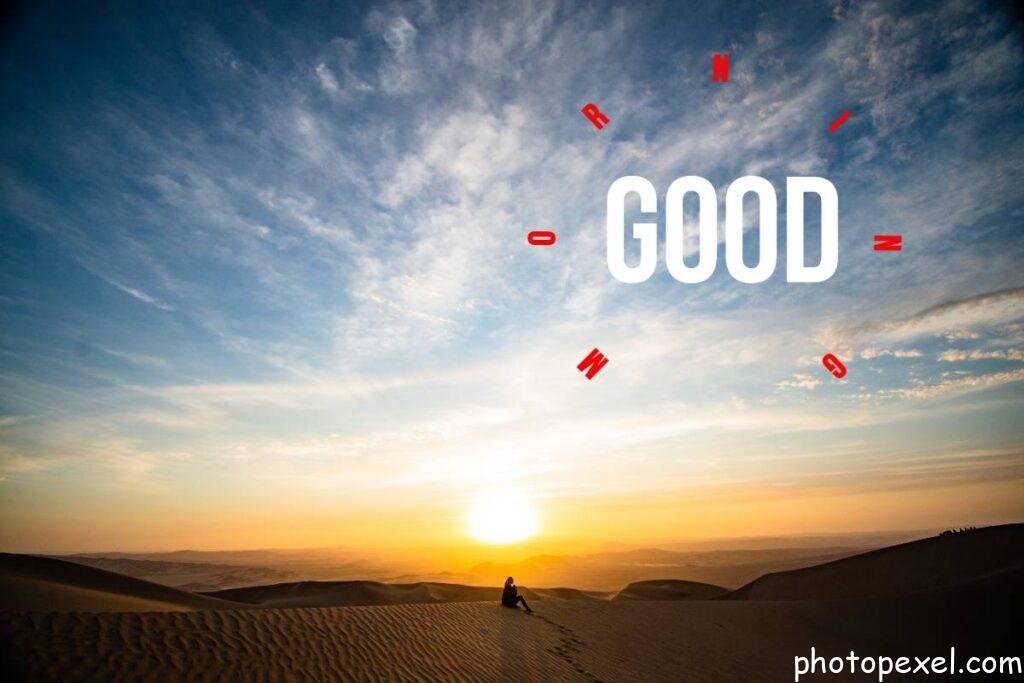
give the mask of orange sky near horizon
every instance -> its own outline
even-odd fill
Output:
[[[3,551],[53,553],[99,551],[150,552],[181,550],[236,550],[266,548],[343,548],[371,552],[433,552],[444,563],[474,562],[485,556],[521,557],[525,554],[581,552],[612,543],[636,546],[692,540],[932,529],[1024,521],[1024,488],[1019,480],[907,489],[794,489],[775,487],[722,488],[715,490],[533,499],[539,519],[538,534],[521,542],[498,546],[474,540],[469,533],[471,509],[455,500],[407,500],[378,508],[279,498],[243,501],[191,500],[143,492],[123,499],[72,499],[42,515],[18,507],[17,501],[4,500],[0,509],[5,520],[0,536]],[[92,520],[88,526],[63,522],[78,517]]]

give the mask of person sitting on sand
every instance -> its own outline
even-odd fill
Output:
[[[507,579],[504,586],[501,599],[501,604],[506,607],[517,608],[520,601],[527,613],[532,613],[532,609],[527,604],[523,596],[518,593],[513,577],[509,576]]]

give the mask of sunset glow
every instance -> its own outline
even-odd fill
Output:
[[[470,514],[469,532],[472,537],[485,543],[498,545],[514,543],[528,539],[537,533],[539,524],[537,511],[528,497],[514,491],[497,491],[499,492],[482,494],[474,501]]]

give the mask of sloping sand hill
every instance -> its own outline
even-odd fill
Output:
[[[369,581],[308,581],[218,591],[207,595],[234,602],[265,607],[326,607],[488,601],[497,601],[500,595],[500,588],[429,582],[402,584],[391,584]],[[566,588],[522,590],[527,600],[540,599],[594,599],[601,596]]]
[[[680,681],[792,681],[794,656],[809,656],[812,645],[822,655],[946,656],[953,644],[964,662],[969,655],[1019,655],[1017,623],[1024,607],[1019,571],[1024,553],[1019,524],[921,541],[813,568],[769,576],[724,599],[664,599],[686,593],[713,598],[716,586],[667,581],[627,586],[621,599],[591,599],[585,593],[563,589],[535,596],[534,615],[497,605],[498,589],[439,584],[386,585],[369,582],[318,582],[246,589],[247,604],[191,594],[85,567],[32,557],[0,556],[4,602],[0,610],[0,659],[8,676],[38,680],[223,680]],[[343,599],[375,599],[390,602],[430,600],[433,604],[392,604],[358,607],[274,607],[269,604],[291,600],[304,604]],[[123,610],[92,614],[94,609]],[[556,599],[558,593],[580,599]]]
[[[268,567],[210,563],[204,562],[187,562],[94,556],[72,555],[53,558],[84,565],[191,592],[210,592],[248,586],[269,584],[312,577],[300,577],[293,571],[276,569]]]
[[[944,655],[952,642],[965,654],[1015,654],[1010,637],[1017,602],[895,601],[656,601],[547,600],[535,606],[535,615],[485,602],[329,608],[210,610],[187,612],[91,614],[0,614],[0,643],[5,644],[6,669],[35,680],[306,680],[593,681],[791,681],[794,655],[806,656],[813,645],[820,654],[844,655],[852,649],[860,653]]]
[[[20,555],[0,554],[0,609],[11,611],[91,611],[100,612],[178,611],[200,609],[221,609],[236,606],[222,600],[186,592],[103,570],[50,558]]]
[[[499,585],[508,574],[527,585],[567,585],[586,590],[617,591],[627,584],[640,581],[672,579],[700,582],[735,589],[769,572],[786,571],[815,565],[849,556],[879,547],[874,546],[770,548],[725,550],[671,551],[655,548],[576,555],[538,555],[513,563],[484,562],[473,567],[466,582],[487,585]]]
[[[766,575],[729,594],[732,599],[791,600],[904,597],[911,595],[995,582],[1017,581],[1024,570],[1024,523],[991,527],[924,539],[877,550],[813,567]]]
[[[613,600],[705,600],[719,597],[728,593],[727,589],[709,584],[688,581],[672,580],[651,580],[631,583],[614,595]]]
[[[493,600],[497,589],[448,584],[413,583],[409,584],[388,584],[370,581],[305,581],[226,590],[208,594],[229,601],[268,607],[325,607],[379,605]]]

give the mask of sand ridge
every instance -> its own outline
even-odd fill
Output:
[[[1017,622],[1024,607],[1024,525],[1011,525],[922,540],[810,568],[771,575],[731,594],[708,584],[667,580],[631,584],[614,597],[564,589],[532,591],[533,615],[497,604],[498,589],[446,584],[379,584],[372,582],[302,582],[244,589],[249,604],[193,594],[46,557],[0,556],[0,580],[5,590],[0,608],[0,644],[5,672],[31,680],[174,681],[196,680],[587,681],[791,681],[794,656],[806,656],[813,645],[819,652],[911,656],[944,654],[953,643],[967,655],[1018,655]],[[391,603],[371,606],[307,606],[317,602],[355,599],[387,600]]]
[[[717,598],[726,595],[729,591],[723,587],[697,582],[668,579],[635,582],[628,585],[612,597],[613,600],[701,600]]]
[[[104,570],[45,557],[0,553],[0,609],[8,610],[41,611],[174,611],[201,609],[222,609],[236,606],[223,600],[183,591]]]
[[[471,586],[434,582],[421,582],[402,584],[394,584],[369,581],[305,581],[225,590],[205,594],[231,602],[264,607],[321,607],[488,601],[497,601],[501,589],[493,586]],[[538,589],[524,588],[522,592],[527,600],[554,599],[576,600],[599,599],[607,597],[603,594],[564,588]]]
[[[11,650],[5,654],[8,669],[33,680],[174,681],[194,680],[591,681],[791,681],[793,655],[806,655],[812,645],[824,652],[931,654],[946,652],[951,641],[968,652],[1013,654],[1012,624],[1022,605],[1019,597],[990,602],[937,600],[882,601],[543,601],[533,615],[483,602],[352,607],[225,610],[153,613],[65,614],[7,613],[0,615],[0,641]]]
[[[0,637],[21,653],[22,672],[30,677],[49,680],[197,680],[304,679],[354,681],[385,677],[395,680],[571,680],[576,672],[568,661],[554,654],[567,645],[554,624],[489,602],[366,607],[235,610],[153,613],[11,615],[0,624]]]
[[[1015,580],[1024,570],[1024,523],[989,527],[905,543],[806,568],[767,574],[729,594],[730,599],[791,600],[906,597],[911,595],[951,589],[957,586],[968,586],[1002,575],[1008,580]]]

